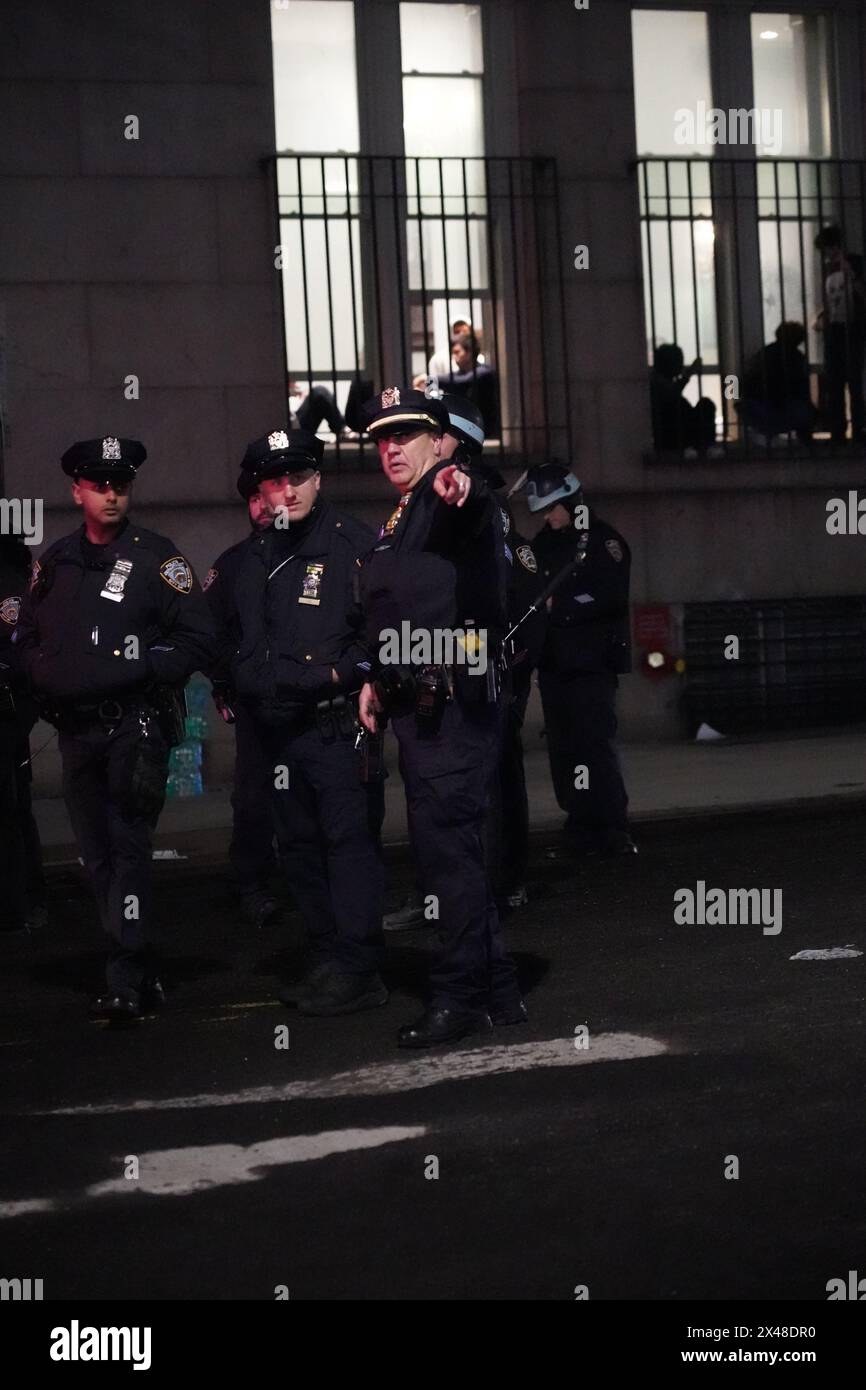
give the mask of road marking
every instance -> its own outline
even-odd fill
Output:
[[[116,1177],[87,1187],[87,1197],[128,1194],[132,1191],[161,1196],[184,1196],[218,1187],[262,1180],[266,1168],[316,1160],[342,1153],[374,1148],[424,1136],[428,1131],[424,1125],[340,1130],[268,1140],[245,1147],[233,1144],[220,1144],[152,1151],[139,1154],[139,1178],[134,1181]]]
[[[540,1068],[569,1067],[601,1062],[622,1061],[659,1056],[670,1052],[667,1044],[659,1039],[627,1033],[603,1033],[590,1037],[587,1049],[576,1049],[574,1037],[473,1048],[420,1056],[411,1060],[382,1063],[317,1078],[226,1093],[201,1093],[184,1097],[68,1107],[27,1113],[43,1115],[100,1115],[144,1111],[186,1110],[249,1104],[264,1104],[294,1100],[366,1095],[375,1096],[420,1089],[452,1081],[516,1073]]]
[[[266,1169],[327,1158],[338,1154],[376,1148],[425,1136],[429,1131],[425,1125],[355,1128],[273,1139],[249,1145],[220,1144],[144,1152],[139,1155],[139,1175],[137,1179],[114,1177],[91,1185],[82,1192],[51,1199],[38,1198],[0,1203],[0,1219],[80,1205],[87,1199],[144,1193],[153,1196],[187,1196],[221,1187],[260,1181]]]
[[[43,1198],[15,1200],[0,1202],[0,1219],[51,1210],[57,1205],[53,1199]]]

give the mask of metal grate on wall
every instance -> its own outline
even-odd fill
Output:
[[[723,734],[795,729],[866,721],[866,596],[695,603],[684,604],[684,637],[686,664],[685,708],[695,726],[704,721]],[[739,638],[739,658],[727,659],[724,653],[732,636]]]

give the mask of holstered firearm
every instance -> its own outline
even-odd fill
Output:
[[[187,714],[187,706],[184,688],[165,685],[157,685],[147,692],[147,701],[153,709],[161,732],[169,748],[173,748],[184,740]]]

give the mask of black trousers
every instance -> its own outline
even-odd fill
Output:
[[[539,680],[552,779],[558,804],[567,813],[572,827],[584,833],[588,844],[603,847],[619,834],[627,830],[627,797],[615,743],[617,725],[615,704],[618,679],[612,672],[566,672],[539,671]],[[586,767],[588,785],[583,789],[575,788],[576,768]]]
[[[834,441],[841,442],[846,436],[845,388],[847,384],[849,394],[852,430],[855,437],[866,425],[863,388],[864,340],[862,334],[845,324],[830,323],[825,334],[825,371],[831,432]]]
[[[241,896],[266,889],[268,876],[275,862],[273,844],[276,830],[272,796],[274,788],[273,760],[260,727],[247,707],[239,700],[235,709],[235,726],[236,754],[232,798],[232,837],[229,850],[229,858]]]
[[[0,724],[0,881],[2,888],[0,895],[0,927],[19,928],[24,926],[27,913],[27,881],[24,825],[25,811],[21,798],[22,788],[18,764],[26,754],[26,738],[24,742],[25,750],[22,755],[20,734],[17,724],[11,720]]]
[[[500,750],[496,775],[493,781],[487,819],[486,844],[489,874],[497,897],[508,895],[525,885],[529,851],[529,808],[525,777],[522,729],[526,700],[509,701],[504,711]]]
[[[128,712],[114,728],[100,723],[60,732],[59,744],[63,768],[63,794],[88,879],[95,896],[101,923],[112,942],[105,975],[110,992],[133,997],[156,970],[152,947],[152,839],[159,813],[143,815],[137,811],[131,800],[131,774],[141,734],[137,712]],[[168,747],[161,743],[167,774]]]
[[[324,739],[316,727],[290,728],[263,729],[270,758],[271,793],[281,858],[290,888],[303,916],[313,963],[330,960],[344,974],[367,974],[379,969],[383,953],[382,920],[384,874],[379,837],[383,807],[382,783],[361,784],[353,734]],[[277,787],[282,767],[288,772],[288,787]]]
[[[317,385],[312,387],[308,394],[299,406],[296,415],[299,427],[314,432],[319,428],[323,420],[327,422],[329,429],[337,435],[345,428],[345,421],[338,407],[333,393],[327,388]]]
[[[517,987],[514,965],[505,950],[495,902],[485,867],[484,826],[492,780],[496,772],[501,730],[501,711],[495,707],[464,708],[457,700],[447,703],[439,730],[434,734],[420,731],[414,712],[391,720],[400,748],[400,769],[404,781],[420,891],[425,899],[434,898],[439,921],[439,942],[428,980],[432,1007],[474,1007],[514,993]]]

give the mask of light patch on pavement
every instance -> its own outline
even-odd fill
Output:
[[[320,1159],[337,1154],[368,1149],[424,1136],[427,1132],[427,1126],[393,1126],[373,1129],[348,1129],[268,1140],[245,1147],[233,1144],[220,1144],[155,1151],[139,1155],[139,1178],[133,1182],[121,1177],[94,1184],[87,1189],[87,1197],[127,1194],[132,1190],[157,1196],[184,1196],[218,1187],[259,1181],[267,1168]]]
[[[274,1139],[250,1145],[220,1144],[160,1150],[139,1154],[139,1178],[115,1177],[90,1185],[84,1192],[53,1199],[38,1198],[0,1203],[0,1219],[56,1210],[80,1203],[88,1198],[146,1193],[155,1196],[185,1196],[222,1187],[257,1181],[264,1177],[266,1169],[326,1158],[338,1154],[370,1149],[425,1136],[429,1132],[427,1125],[338,1130]]]
[[[412,1060],[388,1062],[278,1086],[266,1086],[225,1093],[202,1093],[189,1096],[99,1105],[67,1107],[34,1113],[46,1115],[99,1115],[140,1111],[180,1110],[282,1102],[291,1100],[383,1095],[421,1089],[444,1083],[550,1068],[579,1066],[600,1062],[627,1061],[664,1055],[670,1050],[666,1043],[655,1038],[627,1033],[590,1034],[588,1049],[576,1049],[574,1037],[449,1051],[420,1056]]]
[[[0,1201],[0,1219],[10,1218],[53,1209],[55,1204],[52,1199],[44,1198]]]

